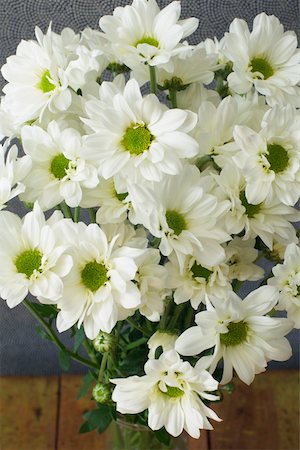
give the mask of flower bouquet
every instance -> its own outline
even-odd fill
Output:
[[[224,390],[232,391],[234,374],[249,385],[271,360],[284,361],[291,357],[291,347],[285,335],[300,324],[300,260],[299,235],[292,223],[300,220],[296,204],[300,195],[300,57],[295,34],[285,30],[277,18],[262,13],[255,17],[251,32],[244,20],[235,19],[221,41],[209,39],[192,46],[185,40],[198,26],[197,18],[180,19],[180,2],[174,1],[160,11],[155,0],[134,0],[131,5],[115,8],[113,15],[100,18],[100,31],[87,28],[78,34],[67,28],[60,34],[36,28],[36,40],[22,42],[0,71],[6,80],[0,107],[0,137],[3,141],[0,157],[0,293],[10,309],[21,303],[40,321],[39,334],[58,345],[60,365],[67,371],[72,358],[88,367],[80,395],[86,395],[91,387],[96,409],[87,412],[80,432],[103,431],[113,422],[114,448],[138,450],[179,445],[171,441],[185,431],[194,438],[199,438],[201,429],[213,429],[208,419],[220,420],[213,410],[213,402],[222,400]],[[23,219],[5,209],[7,203],[17,195],[29,210]],[[255,288],[242,300],[238,294],[243,282],[256,281]],[[57,333],[68,331],[75,342],[72,350],[63,345]],[[268,273],[257,263],[264,258],[272,262]],[[278,311],[287,311],[287,318],[276,316]],[[122,422],[123,432],[114,426]],[[147,428],[147,434],[140,433],[140,427]]]

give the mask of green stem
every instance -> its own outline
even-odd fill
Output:
[[[178,306],[175,312],[174,316],[168,326],[168,329],[174,329],[174,327],[175,327],[180,315],[181,315],[183,309],[185,308],[186,304],[184,303]]]
[[[141,338],[136,341],[130,343],[126,346],[125,346],[124,350],[127,351],[139,346],[145,343],[148,339],[144,337]]]
[[[177,91],[174,89],[169,89],[169,96],[172,106],[172,108],[177,108]]]
[[[98,380],[101,382],[104,382],[104,373],[107,363],[109,354],[107,352],[103,354],[100,367],[98,376]]]
[[[144,329],[141,325],[137,324],[134,320],[129,317],[126,320],[131,326],[144,334],[144,335],[149,337],[150,335],[149,331]]]
[[[171,307],[173,303],[173,302],[172,298],[168,298],[163,315],[160,321],[159,329],[162,330],[164,330],[166,327],[166,325],[168,317]]]
[[[150,66],[149,64],[150,80],[150,89],[151,93],[156,94],[157,94],[157,90],[156,75],[156,70],[154,66]]]
[[[223,94],[223,79],[222,75],[217,75],[216,80],[216,90],[219,94],[221,98]]]
[[[78,223],[80,216],[80,206],[77,206],[74,210],[74,222]]]
[[[96,213],[94,209],[95,208],[88,208],[89,213],[90,215],[91,221],[92,223],[96,223]]]
[[[63,201],[60,205],[62,211],[66,219],[67,218],[71,218],[73,221],[73,218],[71,210],[69,206],[64,202]]]
[[[55,344],[62,350],[68,353],[71,358],[89,367],[94,368],[98,368],[98,365],[84,358],[77,354],[72,352],[64,346],[64,344],[60,341],[55,333],[50,326],[39,314],[34,308],[30,302],[24,299],[23,303],[25,306],[30,312],[41,324],[46,329],[49,336],[54,344]]]

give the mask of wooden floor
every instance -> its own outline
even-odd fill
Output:
[[[1,404],[0,409],[0,450],[106,450],[105,436],[93,432],[83,435],[77,433],[82,421],[82,413],[90,408],[94,408],[94,403],[87,398],[77,401],[76,396],[81,384],[81,376],[64,375],[60,377],[4,377],[0,379]],[[215,430],[211,432],[202,432],[199,440],[189,439],[189,450],[299,450],[299,377],[297,371],[271,371],[256,377],[255,382],[249,387],[238,381],[236,390],[233,395],[225,394],[224,402],[213,406],[224,422],[214,424]]]

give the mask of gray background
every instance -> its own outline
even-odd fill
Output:
[[[87,26],[97,29],[100,15],[111,14],[115,6],[123,6],[129,2],[122,0],[105,1],[87,0],[0,0],[0,67],[8,56],[15,53],[16,48],[20,40],[34,38],[34,28],[37,24],[44,32],[52,20],[52,29],[59,33],[66,25],[78,32]],[[0,374],[5,375],[27,374],[31,375],[60,373],[57,358],[57,351],[53,344],[43,340],[35,333],[36,322],[22,305],[10,310],[0,298]],[[231,21],[236,17],[244,18],[250,25],[255,15],[263,11],[277,16],[286,29],[294,30],[298,35],[299,40],[300,26],[299,11],[300,7],[299,0],[182,0],[182,18],[195,16],[200,19],[199,28],[188,40],[194,45],[207,37],[216,36],[220,38],[228,28]],[[299,334],[295,330],[289,335],[294,349],[293,357],[286,363],[270,363],[271,367],[291,368],[299,366],[299,348],[298,344]],[[26,212],[16,200],[12,205],[12,210],[22,215]],[[71,367],[74,373],[84,369],[75,364]],[[159,5],[164,6],[171,2],[165,0],[160,0]],[[63,336],[63,341],[68,342],[67,331]],[[4,85],[4,80],[0,77],[0,87]]]

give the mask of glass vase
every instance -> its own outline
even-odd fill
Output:
[[[148,427],[143,425],[131,423],[119,418],[111,423],[107,438],[107,450],[188,450],[188,441],[187,436],[184,432],[178,438],[172,438],[169,446],[164,445],[163,443],[159,442],[153,431]]]

